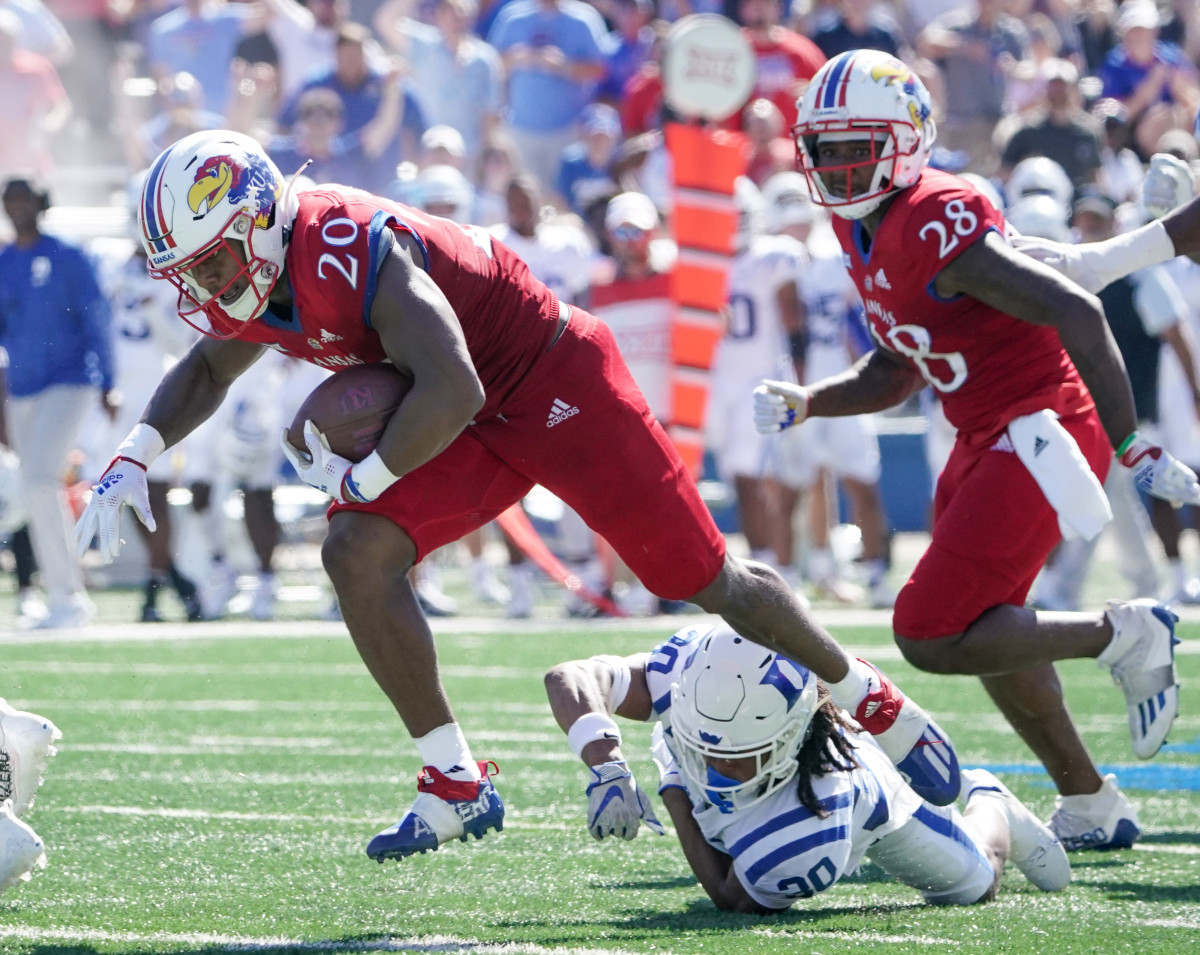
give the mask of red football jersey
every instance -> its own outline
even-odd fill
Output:
[[[476,420],[496,415],[508,395],[552,342],[559,318],[558,300],[529,270],[519,257],[482,228],[457,224],[358,190],[337,186],[325,186],[299,195],[299,210],[286,256],[286,277],[295,300],[291,316],[285,319],[271,308],[239,330],[238,339],[271,345],[286,354],[331,369],[381,361],[387,357],[370,320],[379,268],[386,250],[383,230],[407,231],[417,239],[425,259],[425,267],[456,312],[487,399]]]
[[[834,216],[833,223],[852,277],[863,300],[873,337],[879,346],[903,356],[937,392],[949,420],[970,443],[987,440],[1016,417],[1048,407],[1064,416],[1091,408],[1092,400],[1053,328],[1031,325],[967,295],[941,299],[932,285],[939,271],[992,229],[1005,234],[1004,217],[974,186],[956,176],[927,168],[916,185],[901,191],[889,206],[868,248],[864,248],[866,235],[859,222]]]

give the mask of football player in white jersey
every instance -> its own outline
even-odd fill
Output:
[[[841,250],[824,214],[816,214],[803,176],[797,172],[779,173],[764,185],[767,229],[804,241],[809,261],[802,285],[805,330],[803,356],[796,361],[803,385],[846,372],[852,364],[851,322],[862,303],[843,262]],[[851,503],[854,522],[860,527],[869,603],[875,607],[891,607],[896,599],[886,581],[886,521],[878,485],[881,471],[879,446],[869,414],[811,419],[782,437],[782,476],[790,487],[821,490],[823,473],[842,484]],[[828,508],[822,508],[826,494],[818,493],[813,500],[809,572],[818,587],[841,599],[862,596],[842,580],[830,548]]]
[[[929,804],[916,795],[872,739],[830,701],[828,690],[804,667],[749,642],[726,627],[699,625],[682,629],[651,652],[622,657],[604,655],[557,665],[545,678],[554,717],[589,770],[587,827],[594,837],[635,838],[641,823],[662,834],[646,794],[635,782],[621,749],[621,733],[612,716],[657,721],[652,752],[661,774],[659,789],[692,870],[717,908],[756,913],[777,912],[829,888],[867,857],[893,878],[917,889],[930,904],[972,904],[994,898],[1005,862],[1010,858],[1039,889],[1056,892],[1070,883],[1070,867],[1063,844],[987,770],[963,770],[965,811]]]
[[[115,257],[101,255],[97,274],[111,307],[115,379],[115,385],[122,395],[122,406],[113,421],[97,413],[90,433],[96,435],[105,449],[112,446],[112,437],[129,433],[165,373],[189,347],[196,336],[192,330],[174,319],[178,293],[149,276],[143,247],[134,234],[133,248],[127,252],[123,246],[114,249]],[[148,489],[151,505],[160,520],[154,533],[137,522],[137,531],[148,549],[148,572],[141,615],[142,622],[162,621],[157,602],[158,591],[169,585],[176,591],[189,621],[200,621],[203,616],[196,585],[177,569],[172,556],[172,525],[166,495],[175,477],[172,457],[163,455],[148,471]],[[130,178],[126,193],[131,222],[136,228],[136,207],[146,176],[144,171]],[[97,473],[108,461],[101,459]]]
[[[546,285],[560,300],[569,304],[578,303],[586,297],[599,257],[587,234],[572,216],[556,216],[544,220],[542,191],[536,176],[524,171],[514,175],[505,188],[506,222],[490,228],[494,237],[518,254],[534,276]],[[564,505],[560,531],[564,559],[573,565],[588,587],[598,592],[605,589],[607,582],[596,555],[592,532],[574,511]],[[506,610],[507,616],[520,620],[532,616],[534,596],[534,569],[519,549],[505,538],[509,553],[509,588],[511,593]],[[565,597],[565,607],[569,615],[586,615],[595,611],[590,605],[569,593]]]
[[[533,274],[551,289],[561,300],[570,304],[580,301],[589,286],[597,255],[586,233],[573,217],[557,216],[548,222],[542,219],[541,191],[536,177],[528,173],[519,173],[511,179],[506,187],[507,223],[492,226],[489,231],[524,260]]]
[[[730,267],[724,334],[715,351],[710,376],[710,390],[705,423],[706,446],[712,451],[721,479],[732,486],[737,498],[740,524],[753,560],[775,565],[794,587],[799,575],[793,567],[794,543],[790,521],[780,514],[781,506],[790,514],[795,497],[788,491],[786,507],[780,499],[786,494],[779,482],[780,439],[766,439],[745,427],[748,415],[752,415],[754,378],[763,373],[781,376],[784,380],[797,381],[796,360],[802,364],[807,332],[800,282],[809,265],[803,242],[790,235],[764,233],[763,198],[750,180],[742,177],[735,184],[734,199],[740,220],[734,240],[735,256]]]

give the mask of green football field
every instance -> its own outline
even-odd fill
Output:
[[[642,833],[634,843],[594,842],[584,830],[584,772],[548,713],[540,677],[554,662],[595,653],[645,650],[687,620],[516,623],[477,617],[437,625],[444,678],[476,755],[499,763],[498,789],[509,807],[504,832],[381,867],[363,853],[371,834],[394,822],[415,791],[416,752],[339,625],[300,622],[98,627],[83,636],[0,637],[0,694],[55,720],[65,734],[29,820],[46,842],[50,866],[0,898],[0,951],[8,955],[67,953],[311,952],[368,951],[536,953],[612,952],[734,953],[761,952],[1200,952],[1200,728],[1192,690],[1200,685],[1200,623],[1181,624],[1180,670],[1185,705],[1168,747],[1150,764],[1130,756],[1121,694],[1092,662],[1077,661],[1061,667],[1072,710],[1105,771],[1114,771],[1141,810],[1144,839],[1130,852],[1074,855],[1074,882],[1063,894],[1040,894],[1010,868],[996,903],[961,909],[927,909],[913,890],[885,882],[872,866],[780,916],[754,917],[718,913],[695,882],[673,838]],[[964,765],[989,765],[1044,818],[1053,810],[1053,790],[974,680],[921,675],[898,659],[882,615],[827,613],[822,616],[846,646],[877,661],[950,730]],[[627,751],[647,789],[654,781],[646,726],[626,729]]]

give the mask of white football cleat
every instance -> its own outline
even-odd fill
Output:
[[[1113,639],[1097,659],[1099,665],[1109,667],[1114,680],[1124,691],[1134,752],[1140,759],[1149,759],[1156,754],[1164,742],[1178,711],[1178,686],[1174,663],[1174,646],[1180,641],[1174,635],[1174,625],[1179,617],[1164,605],[1148,598],[1130,601],[1108,601],[1105,612],[1113,628]]]
[[[1116,775],[1107,774],[1098,793],[1088,795],[1057,797],[1055,811],[1047,824],[1069,851],[1125,849],[1131,848],[1141,834],[1137,811],[1116,785]]]
[[[1071,871],[1066,849],[1051,829],[1041,823],[1025,805],[992,773],[983,769],[963,769],[961,773],[968,805],[972,798],[995,798],[1002,802],[1008,819],[1011,849],[1009,858],[1029,881],[1043,891],[1062,891],[1071,881]]]
[[[0,804],[0,894],[22,881],[29,881],[33,868],[46,866],[46,858],[43,843],[33,829],[14,815],[11,802],[6,800]]]
[[[32,803],[46,767],[47,760],[57,752],[52,743],[63,735],[52,722],[29,712],[17,710],[0,698],[0,801],[12,799],[14,814],[21,816]]]

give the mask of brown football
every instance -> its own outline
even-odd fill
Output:
[[[390,364],[379,363],[353,366],[332,375],[315,388],[300,406],[288,430],[288,442],[300,450],[305,450],[303,431],[306,420],[311,420],[319,432],[324,435],[332,452],[355,462],[361,461],[374,450],[391,416],[413,385],[413,379]]]

